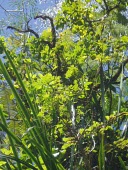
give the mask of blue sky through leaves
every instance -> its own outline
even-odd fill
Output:
[[[39,13],[44,13],[49,15],[54,16],[57,11],[57,9],[59,9],[61,5],[60,2],[63,0],[0,0],[0,35],[8,36],[7,35],[11,32],[5,28],[10,25],[13,26],[17,26],[22,25],[23,27],[23,24],[35,15]],[[33,21],[33,19],[31,23],[30,21],[30,26],[33,26],[33,24],[35,29],[36,27],[36,31],[41,31],[42,27],[42,26],[44,26],[37,21]],[[39,25],[41,26],[39,29]]]

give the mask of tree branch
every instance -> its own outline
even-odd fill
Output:
[[[109,80],[106,79],[105,82],[105,90],[107,90],[110,84],[119,84],[119,82],[116,82],[120,75],[122,71],[122,64],[124,68],[125,66],[128,62],[128,59],[127,59],[125,60],[120,64],[119,68],[113,77]],[[98,90],[100,87],[100,83],[98,84],[97,85],[92,87],[93,90]],[[126,77],[122,80],[126,80],[128,77]]]
[[[128,79],[128,77],[124,77],[123,80],[123,81]],[[115,82],[112,84],[120,84],[120,82]]]
[[[110,84],[116,81],[120,75],[122,70],[122,65],[124,68],[127,63],[128,63],[128,59],[127,59],[123,61],[120,65],[118,70],[112,78],[110,79],[109,84]]]
[[[107,12],[109,10],[106,0],[103,0],[106,10]]]
[[[119,8],[119,6],[121,3],[121,1],[118,1],[120,2],[116,5],[110,8],[109,7],[107,4],[106,0],[103,0],[105,5],[106,14],[102,17],[98,19],[94,20],[88,20],[86,21],[90,23],[102,21],[109,16],[110,12],[117,8]]]
[[[42,18],[44,20],[50,19],[49,20],[51,25],[52,33],[52,42],[51,43],[47,41],[44,42],[48,42],[46,43],[48,44],[50,48],[54,48],[56,43],[56,34],[55,27],[53,22],[53,18],[50,17],[45,15],[46,16],[40,15],[37,16],[33,19]]]
[[[7,29],[12,29],[17,31],[21,33],[25,33],[30,32],[35,35],[36,38],[39,38],[39,35],[33,30],[29,28],[26,29],[28,30],[21,30],[12,26],[8,26]]]

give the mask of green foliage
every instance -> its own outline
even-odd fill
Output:
[[[65,169],[85,169],[90,170],[95,168],[102,170],[113,170],[116,166],[116,169],[125,169],[128,163],[127,146],[128,146],[127,133],[127,129],[125,125],[121,131],[121,124],[127,120],[128,113],[126,96],[124,84],[128,85],[124,73],[124,68],[127,70],[128,59],[123,55],[128,46],[128,36],[124,30],[128,25],[121,23],[119,18],[120,12],[126,8],[127,3],[123,0],[119,4],[117,0],[111,1],[105,1],[98,0],[90,5],[90,0],[86,1],[72,1],[68,0],[62,3],[62,9],[55,18],[56,31],[58,31],[54,46],[50,46],[53,40],[53,34],[52,29],[44,30],[39,38],[31,37],[27,38],[23,46],[19,48],[19,44],[11,36],[7,40],[1,39],[0,50],[5,56],[6,61],[4,64],[0,60],[0,71],[9,85],[13,94],[10,94],[10,99],[16,100],[16,117],[19,121],[13,127],[13,119],[6,123],[7,113],[5,114],[4,103],[1,109],[1,119],[0,128],[7,133],[3,143],[8,146],[1,145],[0,163],[3,169],[56,169],[60,170]],[[19,126],[24,128],[18,130]],[[13,41],[13,46],[9,43]]]

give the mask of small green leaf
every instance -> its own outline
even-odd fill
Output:
[[[67,138],[63,138],[64,143],[65,142],[68,142],[74,140],[74,137],[69,137]]]
[[[0,161],[0,166],[5,165],[7,163],[4,161]]]
[[[62,148],[60,149],[65,150],[75,144],[71,143],[65,143],[62,147]]]

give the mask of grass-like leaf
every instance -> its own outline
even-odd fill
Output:
[[[98,158],[99,166],[99,170],[105,170],[105,156],[104,143],[104,136],[102,133],[100,146]]]
[[[124,162],[120,156],[119,157],[118,156],[121,167],[122,170],[127,170],[127,169]]]

